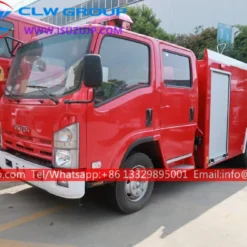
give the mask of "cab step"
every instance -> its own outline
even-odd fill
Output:
[[[190,165],[182,164],[184,165],[179,165],[171,167],[169,168],[171,169],[175,169],[186,170],[190,170],[195,169],[195,166],[191,165]]]

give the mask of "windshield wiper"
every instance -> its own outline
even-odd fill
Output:
[[[53,101],[54,103],[58,104],[59,102],[58,100],[53,97],[54,96],[45,90],[46,88],[47,90],[47,87],[41,86],[27,86],[27,88],[33,88],[37,89],[45,95],[49,97],[49,99]]]
[[[10,94],[7,96],[9,96],[18,103],[21,101],[11,92],[11,91],[6,88],[5,87],[5,91],[6,91]]]

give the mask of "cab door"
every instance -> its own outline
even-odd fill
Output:
[[[152,114],[154,103],[153,87],[151,86],[155,79],[153,45],[148,38],[142,37],[123,31],[122,35],[99,35],[94,53],[101,56],[103,71],[103,85],[99,88],[95,89],[95,101],[87,106],[87,166],[91,167],[94,162],[101,164],[102,168],[118,167],[121,162],[120,157],[134,141],[147,137],[153,136],[154,128],[154,121],[152,121]]]
[[[162,149],[165,155],[167,164],[169,165],[177,161],[192,157],[194,148],[195,133],[197,126],[198,104],[198,98],[196,74],[195,67],[196,69],[195,59],[194,55],[190,52],[171,46],[161,45],[160,51],[161,55],[161,69],[163,73],[161,88],[161,112],[160,116],[161,120],[161,143]]]

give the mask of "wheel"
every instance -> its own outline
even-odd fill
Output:
[[[154,182],[148,181],[128,181],[126,182],[116,182],[114,189],[114,196],[115,204],[122,212],[126,214],[130,214],[138,211],[146,205],[150,198],[152,194],[154,186]],[[153,164],[149,157],[142,153],[135,153],[129,157],[124,164],[123,169],[153,169]]]

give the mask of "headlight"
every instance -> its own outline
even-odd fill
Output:
[[[58,133],[58,137],[57,135],[58,141],[63,142],[69,142],[71,141],[73,136],[72,133],[69,128],[65,128],[67,129],[64,129],[59,132]]]
[[[79,159],[79,124],[77,123],[60,130],[54,135],[54,166],[58,168],[78,168],[79,164],[78,165]]]
[[[71,167],[71,155],[69,151],[65,150],[57,150],[55,156],[56,166],[61,167]]]
[[[55,132],[54,139],[54,146],[55,148],[68,149],[77,149],[78,147],[78,140],[79,126],[78,124],[74,124],[72,125],[67,127],[63,129],[62,129],[56,133]]]

